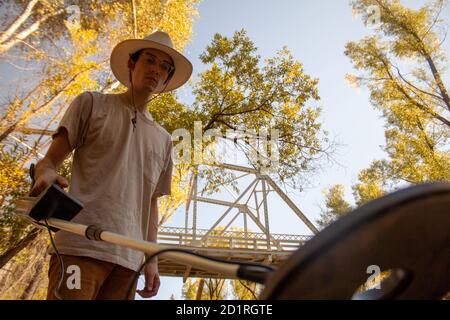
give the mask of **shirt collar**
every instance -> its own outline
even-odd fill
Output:
[[[150,120],[154,121],[153,120],[153,117],[152,116],[149,112],[148,109],[145,109],[143,115],[144,113],[144,116]]]
[[[123,94],[118,94],[123,103],[131,110],[135,109],[133,107],[133,106],[129,104],[126,98]],[[152,116],[149,112],[148,109],[145,109],[143,113],[141,113],[146,118],[152,121],[154,121]],[[137,112],[140,113],[138,110]]]

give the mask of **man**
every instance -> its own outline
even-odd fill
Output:
[[[45,157],[35,165],[35,182],[30,195],[37,195],[53,182],[67,188],[68,182],[55,172],[71,151],[75,149],[69,192],[84,203],[84,209],[72,220],[77,223],[98,226],[103,229],[133,238],[156,242],[158,226],[158,197],[171,193],[172,153],[171,136],[153,120],[147,109],[147,103],[156,94],[176,89],[188,80],[192,72],[192,65],[185,57],[174,49],[170,38],[165,32],[156,32],[144,39],[132,39],[121,42],[113,49],[110,59],[111,69],[116,78],[129,89],[124,94],[107,94],[85,92],[76,97],[69,107],[53,137],[52,143]],[[52,252],[49,269],[49,282],[47,299],[133,299],[136,288],[136,273],[143,262],[143,253],[130,249],[100,241],[95,241],[64,231],[58,231],[55,236],[56,247],[62,258],[65,270],[61,270],[56,255]],[[144,267],[145,287],[137,292],[145,299],[157,294],[160,283],[156,258]],[[79,286],[71,277],[77,270],[80,277]],[[133,290],[128,295],[128,289],[132,286]],[[64,278],[59,279],[62,271]]]

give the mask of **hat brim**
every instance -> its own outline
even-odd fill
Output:
[[[129,76],[128,61],[131,54],[139,50],[148,48],[152,49],[156,49],[166,53],[172,58],[175,69],[173,76],[163,90],[161,89],[154,92],[155,93],[169,92],[178,88],[188,81],[192,73],[193,68],[191,62],[184,56],[174,49],[156,42],[150,40],[140,39],[130,39],[121,42],[115,46],[111,54],[110,61],[111,69],[116,79],[128,88],[130,88],[131,84],[129,80]]]

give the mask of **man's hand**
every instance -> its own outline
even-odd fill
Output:
[[[38,196],[42,192],[49,186],[54,183],[57,183],[60,187],[64,188],[69,186],[67,181],[64,177],[57,175],[55,169],[48,166],[43,162],[37,164],[35,174],[35,182],[30,192],[30,196]]]
[[[157,295],[160,285],[160,279],[158,271],[158,265],[156,261],[154,263],[153,261],[148,263],[145,267],[144,271],[145,275],[145,285],[144,289],[141,290],[137,290],[137,292],[141,297],[145,298],[149,298]]]

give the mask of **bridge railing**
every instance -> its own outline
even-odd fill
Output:
[[[158,243],[163,244],[168,244],[181,246],[229,248],[235,248],[253,250],[265,250],[292,251],[297,249],[313,236],[285,234],[270,234],[269,240],[265,233],[259,233],[239,231],[214,231],[205,236],[209,231],[205,229],[196,229],[195,236],[194,235],[193,229],[180,228],[174,227],[161,227],[158,236]]]

